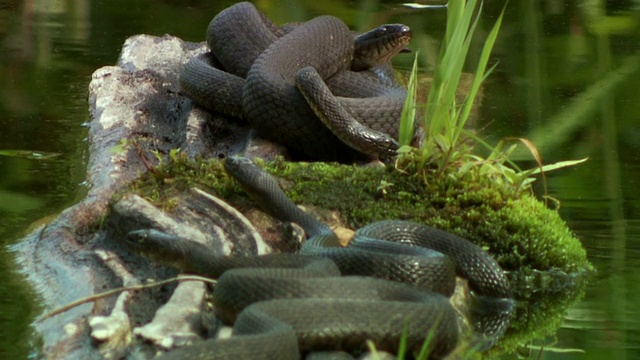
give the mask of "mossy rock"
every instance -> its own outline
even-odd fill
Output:
[[[266,170],[278,178],[287,195],[297,204],[306,204],[339,212],[345,224],[355,229],[375,221],[386,219],[412,220],[451,232],[475,242],[491,253],[505,270],[523,272],[557,270],[567,273],[579,272],[591,269],[584,248],[555,210],[549,209],[529,193],[523,193],[471,171],[455,179],[449,176],[428,175],[424,177],[409,176],[391,167],[369,167],[321,163],[297,163],[278,161],[262,164]],[[163,165],[134,184],[137,192],[161,205],[170,206],[172,195],[192,186],[206,187],[237,206],[249,202],[246,195],[225,173],[219,160],[190,161],[177,156],[167,165]]]
[[[339,213],[344,224],[355,229],[375,221],[386,219],[412,220],[451,232],[475,242],[491,253],[508,273],[517,299],[523,300],[526,306],[518,306],[509,329],[497,346],[490,351],[489,357],[511,352],[533,339],[552,334],[561,322],[564,311],[583,296],[586,277],[594,267],[587,260],[584,248],[556,211],[548,208],[531,194],[518,192],[514,188],[480,175],[472,170],[463,175],[443,176],[428,173],[421,177],[404,174],[391,166],[381,167],[369,167],[320,163],[293,163],[279,160],[271,163],[257,162],[279,179],[283,189],[296,204],[328,209]],[[169,211],[177,196],[194,186],[204,188],[214,193],[242,211],[255,206],[245,193],[225,172],[220,160],[193,161],[174,154],[169,164],[163,165],[136,181],[131,187],[134,191]]]

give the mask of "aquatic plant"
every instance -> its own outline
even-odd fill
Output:
[[[419,174],[431,171],[456,178],[472,169],[476,169],[482,174],[492,177],[499,182],[512,185],[519,191],[526,190],[535,179],[533,175],[540,173],[544,177],[545,172],[580,163],[587,160],[565,161],[554,164],[544,165],[534,143],[524,138],[505,138],[494,146],[489,145],[478,136],[465,128],[471,114],[472,107],[484,80],[490,75],[496,64],[488,68],[489,58],[503,19],[504,8],[485,40],[478,60],[473,80],[466,97],[462,102],[458,103],[456,94],[472,40],[482,11],[483,2],[458,0],[448,2],[447,23],[445,37],[440,51],[432,84],[426,104],[417,104],[418,68],[417,53],[408,83],[408,94],[401,118],[398,156],[395,168],[410,174]],[[525,145],[538,165],[535,169],[522,170],[508,157],[519,144]],[[419,145],[413,147],[410,143],[414,137],[414,122],[421,117],[424,136]],[[485,158],[474,153],[469,143],[470,139],[490,150],[490,154]],[[420,109],[423,115],[417,115]],[[512,146],[505,146],[513,142]]]

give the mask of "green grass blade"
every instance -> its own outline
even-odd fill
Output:
[[[435,336],[437,325],[440,321],[440,316],[438,316],[435,321],[433,327],[429,331],[426,336],[420,351],[416,359],[421,360],[428,360]]]
[[[436,170],[440,174],[454,178],[475,168],[482,174],[514,187],[518,191],[530,190],[530,184],[536,179],[531,176],[541,173],[546,184],[544,172],[580,164],[583,160],[579,160],[543,165],[542,160],[534,143],[526,138],[504,138],[494,148],[465,128],[472,111],[474,100],[479,94],[483,82],[497,66],[488,67],[491,52],[496,41],[505,13],[508,0],[484,41],[477,63],[474,76],[464,101],[459,105],[456,97],[462,73],[475,31],[480,21],[480,16],[484,4],[482,0],[450,0],[448,5],[446,34],[439,53],[437,66],[435,70],[424,113],[423,126],[425,133],[421,150],[410,147],[416,111],[417,62],[415,58],[409,82],[407,99],[404,105],[400,127],[400,139],[401,147],[398,152],[399,156],[395,166],[402,171],[418,173]],[[518,144],[524,145],[536,161],[538,168],[522,170],[511,159]],[[473,139],[475,143],[487,148],[490,154],[484,158],[471,153],[471,149],[461,138]],[[515,141],[519,143],[507,146],[507,142]],[[457,174],[448,170],[454,168]]]
[[[459,82],[471,42],[473,33],[474,33],[480,17],[478,12],[470,28],[469,27],[469,22],[471,18],[465,18],[466,31],[466,35],[460,49],[460,61],[457,63],[453,73],[449,75],[448,79],[450,80],[446,89],[446,97],[447,101],[450,105],[450,110],[455,112],[455,114],[451,120],[447,122],[446,134],[450,143],[450,147],[455,147],[457,143],[460,131],[466,122],[466,118],[461,118],[461,113],[458,112],[456,101],[456,94]],[[468,15],[470,16],[473,14],[471,6],[466,10],[469,10]]]
[[[451,123],[449,119],[451,106],[455,101],[455,95],[457,87],[468,50],[471,38],[477,19],[470,30],[469,26],[473,17],[476,0],[471,0],[464,6],[465,0],[451,0],[447,20],[448,25],[447,32],[447,38],[443,46],[444,51],[441,55],[438,66],[434,75],[432,90],[429,95],[425,117],[425,129],[427,136],[445,131]],[[451,26],[454,30],[449,30]]]
[[[399,142],[400,146],[410,145],[412,139],[414,134],[414,127],[416,115],[417,89],[418,63],[418,52],[416,52],[408,84],[407,95],[402,111],[401,115],[399,133]]]
[[[453,0],[448,2],[447,26],[445,36],[445,46],[442,48],[445,49],[447,44],[453,36],[453,35],[458,24],[463,15],[465,7],[464,8],[465,0]]]
[[[585,162],[590,158],[586,157],[578,160],[572,160],[562,161],[552,164],[544,165],[544,166],[531,169],[531,174],[534,175],[539,173],[543,171],[546,172],[563,168],[577,165]]]
[[[462,121],[458,129],[458,136],[469,116],[476,96],[480,88],[481,84],[488,75],[495,67],[495,65],[487,71],[485,72],[491,52],[497,38],[507,4],[506,3],[496,22],[490,32],[483,47],[473,82],[468,95],[467,100],[463,108],[461,116]]]

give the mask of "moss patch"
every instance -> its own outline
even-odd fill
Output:
[[[496,347],[491,350],[489,357],[512,352],[535,337],[543,337],[554,332],[559,325],[566,308],[580,299],[584,292],[585,276],[592,268],[580,243],[556,211],[547,208],[530,194],[522,194],[471,171],[461,178],[430,175],[424,178],[403,174],[391,167],[377,168],[319,163],[292,163],[277,161],[273,163],[260,163],[266,170],[277,177],[288,196],[297,204],[314,206],[339,212],[344,223],[355,229],[375,221],[386,219],[412,220],[449,231],[477,243],[493,254],[501,266],[510,272],[509,277],[515,297],[526,301],[517,308],[508,331]],[[176,155],[169,165],[160,166],[136,181],[130,189],[168,211],[181,193],[195,186],[216,194],[242,211],[255,206],[245,193],[226,173],[219,160],[191,161]],[[554,274],[559,276],[561,286],[552,286]]]
[[[386,219],[412,220],[449,231],[477,243],[494,255],[504,269],[520,271],[558,269],[567,272],[583,271],[591,268],[580,242],[568,228],[557,212],[549,209],[529,194],[517,194],[514,190],[471,172],[461,178],[439,177],[420,178],[403,174],[390,167],[378,168],[320,163],[293,163],[278,161],[261,165],[281,180],[281,186],[296,204],[309,204],[338,211],[348,226],[358,228],[371,222]],[[132,185],[135,191],[162,206],[169,208],[173,196],[192,186],[204,187],[235,205],[245,204],[249,201],[243,191],[227,176],[219,160],[193,161],[178,158],[169,165],[161,166]]]

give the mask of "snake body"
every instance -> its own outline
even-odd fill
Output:
[[[383,26],[356,37],[355,48],[353,35],[342,21],[333,17],[321,17],[302,24],[277,27],[249,3],[239,3],[223,11],[212,20],[208,30],[208,44],[213,52],[192,59],[184,68],[180,77],[182,90],[204,107],[236,117],[245,118],[260,135],[286,145],[295,158],[347,161],[363,157],[362,154],[379,157],[389,157],[395,153],[399,118],[407,91],[394,81],[388,62],[391,56],[402,50],[410,37],[410,30],[405,26],[395,25]],[[313,68],[317,74],[296,76],[299,70],[308,67]],[[216,64],[226,71],[215,69]]]
[[[206,354],[216,358],[229,358],[246,348],[267,354],[281,346],[283,353],[273,357],[259,357],[255,354],[243,354],[240,358],[283,358],[291,351],[291,358],[298,358],[300,352],[337,350],[362,351],[367,340],[372,340],[379,349],[395,352],[406,327],[409,351],[417,352],[422,346],[426,334],[432,331],[435,335],[431,345],[432,357],[439,358],[454,349],[458,338],[456,315],[446,297],[451,294],[455,273],[467,278],[472,290],[483,297],[503,300],[506,307],[511,307],[509,284],[502,270],[492,258],[477,246],[452,234],[412,222],[391,220],[374,223],[359,229],[347,249],[339,247],[337,238],[331,229],[297,207],[284,194],[273,177],[245,158],[227,158],[225,168],[264,210],[283,221],[295,222],[303,228],[308,237],[299,254],[273,254],[250,257],[227,257],[214,255],[203,245],[150,230],[134,231],[128,235],[128,245],[137,252],[185,270],[220,279],[213,294],[218,316],[224,321],[234,324],[234,335],[230,340],[208,341],[167,353],[170,358],[189,358]],[[499,317],[498,332],[504,331],[505,317]]]

